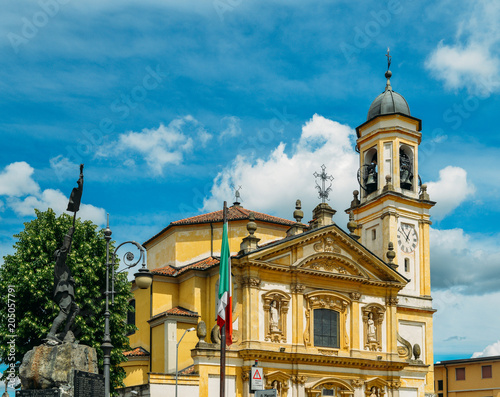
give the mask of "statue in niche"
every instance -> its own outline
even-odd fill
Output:
[[[270,309],[270,331],[273,332],[280,332],[279,325],[279,312],[278,305],[275,299],[271,302]]]
[[[377,342],[377,336],[376,332],[377,332],[374,320],[373,319],[373,313],[370,312],[368,316],[367,325],[367,338],[368,342]]]
[[[371,389],[370,397],[379,397],[378,388],[374,386]]]
[[[281,395],[281,383],[279,381],[275,380],[274,380],[271,385],[271,389],[275,389],[277,392],[277,397],[280,397]]]

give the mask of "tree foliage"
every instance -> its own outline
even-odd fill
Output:
[[[73,219],[67,213],[57,217],[53,210],[36,211],[36,219],[25,223],[25,229],[16,236],[15,253],[4,257],[4,265],[0,269],[0,292],[4,299],[4,303],[0,308],[0,361],[9,364],[9,343],[12,339],[8,319],[7,301],[9,288],[14,291],[15,311],[15,362],[18,369],[24,355],[34,347],[40,344],[47,334],[59,310],[58,306],[53,301],[54,269],[54,251],[61,246],[64,236],[72,225]],[[106,275],[106,244],[103,231],[89,221],[83,222],[77,219],[71,250],[66,260],[75,280],[75,300],[81,310],[72,329],[80,343],[96,349],[101,370],[103,362],[103,353],[100,346],[104,336],[104,323]],[[125,371],[118,365],[126,359],[122,352],[130,349],[127,332],[133,331],[134,326],[126,325],[127,313],[132,296],[126,274],[120,272],[115,281],[115,300],[111,309],[110,326],[111,338],[114,348],[111,355],[111,387],[123,386]]]

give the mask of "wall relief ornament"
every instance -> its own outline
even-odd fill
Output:
[[[359,379],[352,379],[351,381],[351,385],[355,388],[361,388],[363,386],[364,382],[363,380],[358,378]]]
[[[309,268],[313,270],[317,270],[341,274],[349,274],[349,273],[346,268],[342,266],[335,263],[320,262],[316,262],[309,265]]]
[[[332,236],[327,236],[323,238],[318,242],[313,245],[313,249],[317,252],[324,252],[341,253],[341,250],[339,246],[334,243],[334,240]]]
[[[264,328],[265,326],[265,340],[278,343],[281,342],[286,342],[287,330],[287,315],[289,307],[289,304],[291,297],[282,291],[272,290],[263,295],[263,307],[265,315]]]
[[[374,304],[365,305],[362,309],[362,316],[364,332],[364,346],[365,350],[376,351],[382,351],[382,327],[384,316],[385,308],[378,304]]]
[[[388,297],[390,298],[386,298],[386,304],[389,306],[395,306],[397,305],[399,301],[398,298],[394,297]]]
[[[401,382],[398,380],[392,380],[394,381],[390,381],[388,385],[389,388],[395,390],[399,389],[401,386]]]
[[[302,284],[298,283],[291,285],[291,289],[292,293],[303,293],[306,288],[306,286]]]
[[[300,384],[304,385],[307,379],[307,376],[301,375],[293,375],[291,379],[293,383]]]
[[[349,295],[352,300],[355,301],[359,301],[361,297],[361,293],[357,292],[351,292]]]
[[[245,276],[243,277],[242,278],[242,285],[245,287],[251,287],[256,288],[260,287],[261,281],[261,279],[257,277],[251,277]]]

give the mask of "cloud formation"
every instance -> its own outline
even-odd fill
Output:
[[[496,342],[487,346],[483,351],[479,352],[475,352],[472,356],[472,358],[485,357],[495,356],[500,355],[500,340]]]
[[[500,17],[500,7],[498,2],[489,0],[480,0],[473,3],[471,10],[466,6],[458,24],[455,44],[446,44],[441,40],[434,51],[430,54],[426,62],[426,66],[435,77],[444,81],[446,87],[452,89],[459,89],[466,88],[471,95],[487,96],[500,89],[500,61],[498,49],[500,42],[500,35],[497,28],[498,21]]]
[[[452,212],[462,203],[475,193],[475,187],[467,178],[467,173],[463,168],[451,166],[448,166],[439,171],[439,180],[435,182],[428,182],[427,185],[431,200],[438,202],[431,210],[432,218],[439,221]]]
[[[212,137],[198,121],[188,114],[187,116],[173,120],[166,127],[163,123],[157,128],[148,129],[146,128],[139,132],[130,131],[119,135],[116,141],[108,143],[98,150],[95,157],[108,158],[113,157],[117,158],[125,155],[126,159],[123,163],[128,166],[135,166],[139,162],[145,161],[151,172],[155,175],[162,175],[165,166],[171,164],[178,165],[182,163],[186,154],[192,151],[195,144],[205,146]]]
[[[7,165],[0,175],[0,196],[4,196],[6,201],[6,207],[14,211],[17,215],[22,217],[29,216],[34,216],[34,208],[44,211],[50,207],[58,214],[65,212],[69,198],[58,190],[50,189],[46,189],[42,191],[38,184],[32,177],[34,170],[27,162],[17,162]],[[89,204],[82,204],[77,216],[85,220],[90,220],[97,224],[103,225],[105,221],[105,210]],[[0,209],[3,209],[4,204],[0,203]]]
[[[8,165],[5,168],[0,174],[0,195],[19,197],[27,194],[39,192],[39,186],[32,178],[34,170],[27,162],[16,162]]]
[[[203,212],[219,209],[224,200],[230,201],[234,194],[230,185],[243,186],[241,193],[244,207],[258,211],[265,211],[288,219],[292,217],[296,199],[301,199],[306,215],[304,221],[307,221],[313,208],[320,203],[315,185],[314,172],[321,172],[321,165],[326,165],[326,172],[333,175],[334,179],[329,204],[339,212],[334,218],[339,224],[347,219],[342,210],[347,208],[352,198],[352,191],[357,188],[356,172],[358,165],[358,158],[353,149],[354,129],[316,114],[303,126],[299,141],[288,153],[285,144],[281,143],[265,158],[256,158],[240,155],[214,179],[209,197],[204,200]]]
[[[465,295],[481,295],[499,290],[498,280],[500,279],[500,235],[488,236],[481,235],[477,238],[465,233],[463,229],[455,229],[441,230],[430,228],[431,256],[431,274],[433,290],[441,290],[454,289]]]

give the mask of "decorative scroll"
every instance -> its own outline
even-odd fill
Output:
[[[327,236],[320,240],[320,241],[313,245],[313,249],[317,252],[324,252],[341,253],[341,250],[339,246],[335,245],[333,237],[329,236]]]

